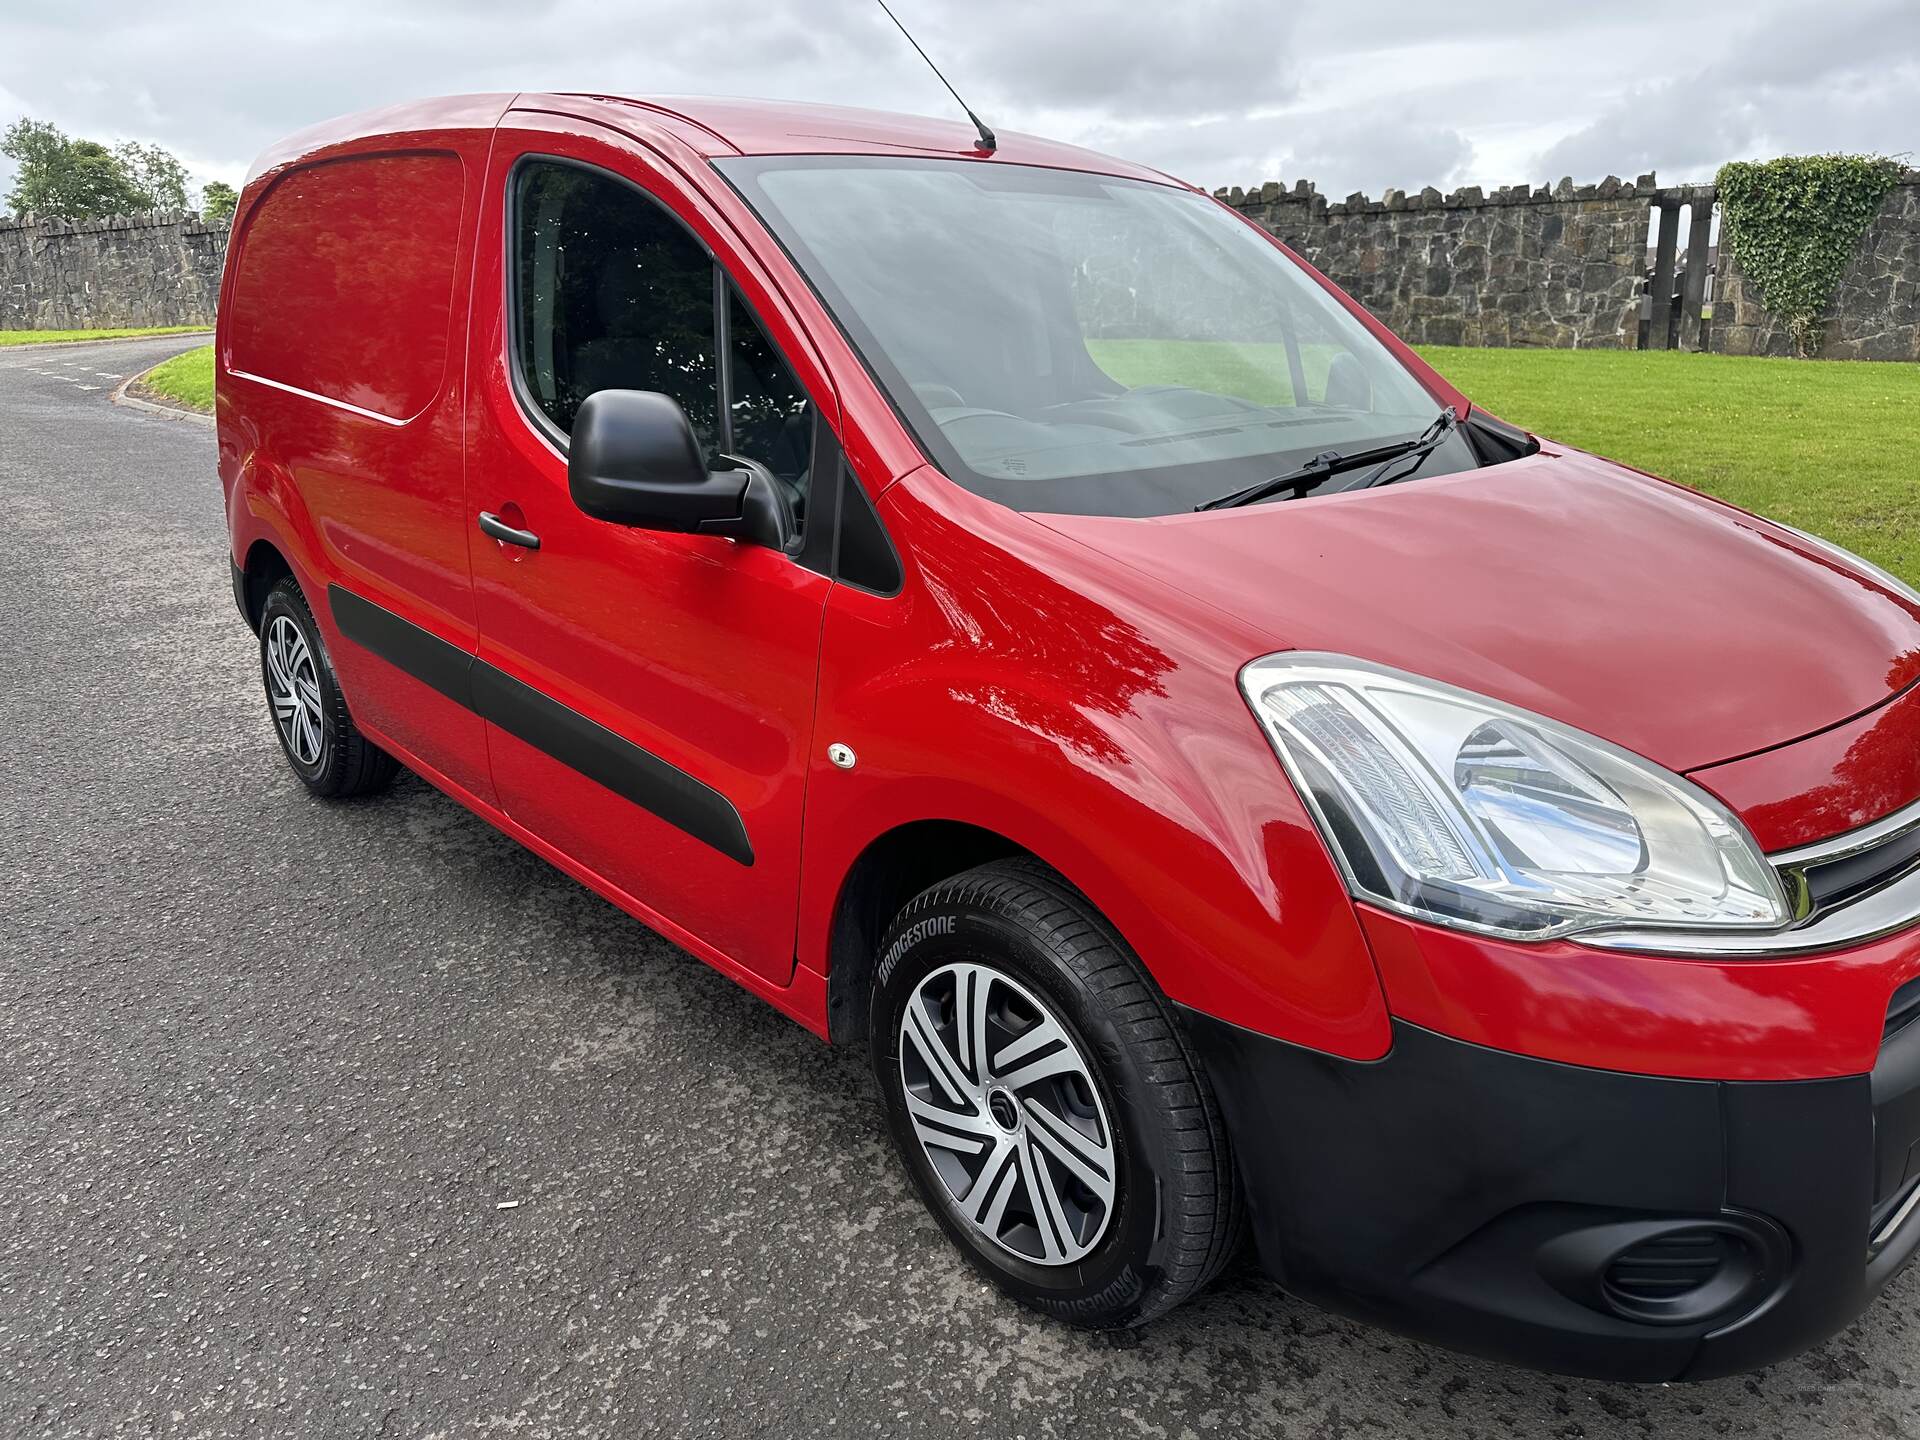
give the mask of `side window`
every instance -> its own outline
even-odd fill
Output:
[[[730,432],[726,452],[760,462],[788,487],[796,501],[803,505],[810,483],[813,413],[805,392],[730,285],[727,289],[729,347],[726,371]]]
[[[680,402],[704,447],[716,448],[719,411],[714,319],[713,260],[671,216],[630,186],[576,166],[536,161],[523,167],[518,178],[516,214],[518,345],[523,376],[535,403],[562,432],[569,432],[582,400],[599,389],[622,388],[664,392]]]
[[[570,432],[580,404],[595,391],[614,388],[659,391],[678,399],[708,455],[731,455],[759,461],[783,484],[802,522],[810,486],[814,413],[806,394],[729,282],[716,281],[716,263],[696,239],[659,205],[612,176],[560,162],[533,160],[517,176],[513,219],[517,348],[521,374],[535,404],[564,433]]]

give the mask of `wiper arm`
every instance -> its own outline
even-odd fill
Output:
[[[1233,508],[1256,502],[1287,490],[1302,491],[1317,485],[1332,475],[1398,457],[1406,453],[1415,442],[1408,441],[1348,454],[1330,450],[1321,453],[1297,469],[1194,506],[1195,512],[1224,508]]]
[[[1195,512],[1242,506],[1288,490],[1299,491],[1318,483],[1342,469],[1368,463],[1371,457],[1365,454],[1351,457],[1330,450],[1321,453],[1297,469],[1193,506]]]
[[[1325,451],[1294,470],[1194,506],[1195,511],[1240,507],[1286,491],[1302,492],[1318,485],[1334,475],[1361,468],[1391,462],[1418,451],[1424,453],[1437,446],[1451,429],[1456,419],[1454,409],[1449,407],[1417,438],[1346,454],[1336,451]]]
[[[1449,405],[1402,454],[1385,461],[1365,477],[1339,488],[1343,491],[1361,489],[1396,482],[1406,478],[1419,468],[1418,463],[1440,446],[1459,424],[1455,408]],[[1399,468],[1399,462],[1414,457],[1416,464],[1408,468]],[[1397,472],[1389,477],[1388,470]]]

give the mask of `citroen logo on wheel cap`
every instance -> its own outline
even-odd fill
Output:
[[[1009,1090],[995,1089],[988,1094],[987,1101],[989,1114],[994,1123],[1002,1130],[1010,1133],[1019,1128],[1020,1114],[1017,1103]]]

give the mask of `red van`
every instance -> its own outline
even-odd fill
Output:
[[[217,410],[235,585],[288,763],[318,796],[365,794],[405,767],[833,1043],[867,1046],[900,1159],[953,1243],[1011,1296],[1089,1327],[1144,1323],[1206,1286],[1250,1235],[1289,1291],[1417,1336],[1555,1370],[1650,1380],[1743,1371],[1810,1345],[1858,1316],[1920,1240],[1920,594],[1821,540],[1509,426],[1482,411],[1263,229],[1165,175],[1059,144],[935,121],[787,104],[525,94],[429,100],[321,126],[267,153],[243,193],[219,305]]]

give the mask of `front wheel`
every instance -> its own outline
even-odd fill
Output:
[[[1164,1000],[1110,924],[1059,875],[1033,860],[992,863],[931,887],[903,908],[883,940],[872,1000],[873,1059],[896,1146],[929,1209],[973,1264],[1013,1297],[1066,1321],[1097,1328],[1132,1326],[1153,1319],[1205,1286],[1231,1258],[1242,1233],[1239,1193],[1222,1125],[1209,1088]]]

